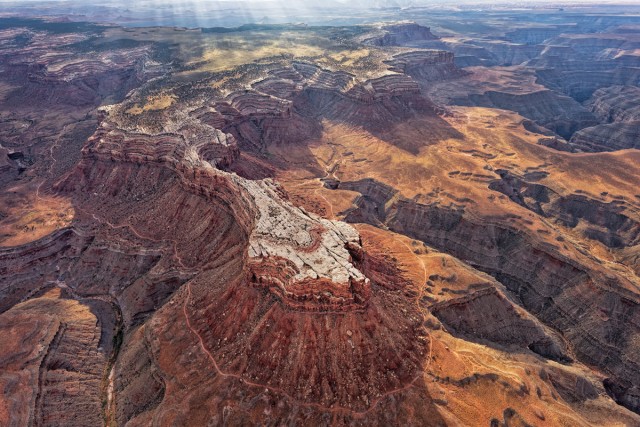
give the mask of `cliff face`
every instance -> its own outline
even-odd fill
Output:
[[[374,28],[370,31],[359,37],[359,41],[366,45],[379,46],[400,46],[412,43],[434,40],[439,38],[431,33],[430,28],[413,23],[407,23],[391,24],[381,25]]]
[[[0,328],[5,337],[15,338],[7,341],[0,352],[2,371],[0,382],[5,390],[4,395],[13,397],[3,401],[3,413],[0,418],[5,425],[26,425],[37,419],[46,419],[48,425],[63,424],[74,424],[78,415],[83,414],[83,422],[100,424],[102,420],[100,398],[103,374],[107,359],[101,347],[103,343],[100,339],[100,328],[90,305],[60,297],[60,290],[55,290],[15,306],[0,315]]]
[[[390,359],[397,368],[393,377],[380,376],[379,369],[355,371],[355,365],[339,363],[343,354],[324,351],[328,345],[374,315],[396,320],[393,306],[373,298],[367,270],[375,277],[378,267],[361,250],[358,235],[350,226],[321,219],[289,204],[282,198],[281,191],[274,183],[250,181],[218,170],[198,155],[198,149],[177,135],[162,134],[152,138],[117,128],[107,119],[83,149],[83,159],[56,188],[59,193],[73,197],[77,215],[73,228],[24,248],[21,253],[4,252],[4,266],[15,274],[8,292],[18,300],[31,290],[17,285],[33,281],[46,257],[66,255],[52,267],[44,287],[54,284],[85,302],[102,295],[120,310],[116,313],[108,303],[99,317],[106,329],[117,321],[126,346],[159,306],[171,307],[161,324],[187,323],[184,346],[202,346],[205,357],[198,362],[221,370],[215,382],[244,377],[261,384],[281,399],[289,399],[286,391],[295,385],[299,391],[291,397],[294,407],[298,401],[313,403],[351,402],[353,410],[370,406],[376,397],[413,381],[426,348],[409,337],[425,333],[415,318],[407,318],[409,329],[396,323],[373,327],[371,334],[354,336],[368,361],[371,349],[397,344],[405,338],[386,338],[382,336],[406,334],[406,350],[401,354],[415,356]],[[160,367],[148,367],[147,357],[160,349],[142,341],[126,352],[140,355],[141,373],[129,373],[130,365],[116,365],[109,388],[117,389],[115,420],[124,423],[140,412],[140,407],[157,401],[170,385],[160,381],[140,398],[139,382],[133,381],[137,376],[150,381]],[[314,312],[343,312],[353,320],[330,329],[332,334],[322,338],[315,352],[300,356],[290,350],[325,321]],[[306,366],[324,354],[337,359],[326,363],[344,370],[324,370],[320,378],[311,376],[304,385],[296,375],[288,385],[281,382],[287,366]],[[362,385],[328,394],[321,384],[338,386],[337,379],[348,377],[371,388],[371,395],[361,395]],[[111,353],[105,347],[90,367],[101,374]],[[218,322],[222,307],[234,307],[227,324]],[[53,419],[59,405],[32,416]],[[232,145],[232,137],[220,138],[211,144]],[[68,411],[69,416],[81,416],[88,406]],[[387,360],[390,350],[374,356],[373,361]],[[239,350],[249,358],[243,361],[234,356]],[[220,298],[211,299],[210,292],[220,293]],[[100,388],[89,393],[97,399]],[[38,388],[34,393],[39,396],[46,392]],[[165,328],[153,320],[153,327]],[[274,370],[264,370],[269,362]],[[391,281],[380,285],[394,287]],[[170,394],[164,399],[180,398]],[[79,372],[70,366],[66,371]]]
[[[584,67],[570,70],[563,70],[553,69],[541,70],[537,72],[539,79],[545,86],[565,93],[580,102],[588,100],[597,89],[615,85],[637,85],[640,80],[640,72],[636,69],[628,69],[624,68],[616,69],[606,66],[607,69],[603,70],[598,69],[597,64],[589,63],[585,63]]]
[[[635,218],[635,207],[633,203],[628,204],[623,200],[613,200],[607,203],[593,199],[583,194],[574,194],[563,196],[557,193],[552,189],[536,182],[539,177],[533,176],[529,179],[512,175],[509,171],[497,170],[500,179],[490,183],[489,188],[504,194],[514,202],[544,217],[550,217],[567,227],[579,230],[583,234],[610,247],[619,248],[637,245],[639,237],[640,225]]]
[[[589,152],[611,151],[635,148],[640,148],[639,138],[640,134],[640,121],[630,122],[604,124],[580,130],[572,137],[570,143],[582,151]]]
[[[438,102],[450,105],[477,106],[514,111],[562,138],[568,139],[578,130],[596,125],[598,121],[594,114],[573,98],[540,85],[532,71],[521,66],[514,67],[470,67],[465,69],[469,74],[450,83],[445,81],[437,82],[426,88],[430,96]]]
[[[440,52],[429,52],[413,55],[394,56],[389,62],[393,68],[408,74],[393,74],[363,80],[345,72],[333,72],[308,63],[293,63],[291,67],[270,70],[268,77],[253,84],[253,89],[229,95],[226,100],[216,103],[213,108],[219,119],[209,119],[212,126],[217,126],[233,135],[241,145],[253,150],[263,150],[267,145],[278,144],[302,143],[319,135],[321,130],[318,122],[324,119],[340,120],[379,132],[401,121],[420,114],[433,114],[437,107],[421,93],[420,83],[456,77],[460,72],[453,64],[451,55]],[[453,75],[448,74],[453,69]]]
[[[637,97],[640,93],[640,89],[634,86],[611,86],[596,91],[593,95],[585,104],[599,119],[603,124],[581,130],[572,137],[570,144],[582,151],[592,152],[603,151],[612,151],[633,148],[638,148],[638,134],[640,127],[640,104]]]
[[[611,123],[616,122],[629,122],[640,121],[640,89],[636,86],[611,86],[596,91],[586,104],[586,106],[602,121]]]
[[[513,110],[553,131],[562,137],[569,138],[578,130],[591,126],[597,123],[594,117],[585,108],[569,97],[558,95],[551,91],[545,90],[527,94],[510,94],[490,91],[482,95],[470,95],[468,99],[457,102],[462,105],[473,105]]]
[[[450,52],[437,50],[431,51],[421,51],[402,54],[397,55],[389,62],[393,69],[424,82],[448,80],[464,76],[466,73],[459,69],[454,63],[454,55]]]
[[[78,51],[73,47],[86,43],[89,37],[81,34],[75,35],[63,34],[51,35],[41,32],[6,30],[0,36],[8,42],[0,54],[3,64],[3,80],[7,80],[20,88],[9,93],[4,102],[14,107],[19,106],[30,100],[38,100],[39,105],[66,105],[80,107],[99,104],[102,99],[116,100],[120,99],[147,78],[158,75],[165,70],[153,62],[151,58],[152,49],[150,45],[109,50]],[[11,40],[18,36],[29,37],[30,42],[27,48],[12,44]]]
[[[536,72],[540,82],[550,88],[561,91],[581,102],[588,100],[596,90],[610,86],[619,85],[627,85],[636,86],[639,81],[640,75],[634,66],[628,67],[628,60],[620,61],[620,57],[625,57],[624,52],[634,52],[640,45],[640,40],[635,36],[627,37],[617,34],[605,34],[596,36],[580,34],[570,35],[564,35],[544,42],[549,46],[554,46],[555,55],[550,51],[549,57],[542,56],[538,59],[532,60],[530,64],[541,69]]]

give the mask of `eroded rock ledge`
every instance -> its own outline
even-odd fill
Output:
[[[247,259],[249,270],[248,277],[258,286],[263,286],[276,294],[286,303],[298,309],[323,310],[327,309],[336,310],[361,306],[366,302],[370,289],[369,280],[355,265],[350,251],[358,251],[360,238],[354,228],[344,223],[326,220],[292,205],[284,197],[283,191],[271,180],[252,181],[218,169],[214,166],[232,162],[238,152],[234,137],[215,129],[210,132],[210,139],[207,143],[201,134],[193,140],[188,131],[148,135],[119,129],[107,118],[83,150],[87,158],[139,164],[158,164],[173,170],[180,178],[185,187],[211,198],[221,199],[234,213],[236,219],[249,237]]]

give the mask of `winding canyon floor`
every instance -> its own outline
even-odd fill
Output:
[[[128,425],[339,425],[640,426],[640,103],[640,19],[632,13],[585,12],[578,8],[566,14],[556,11],[434,12],[411,8],[397,13],[408,21],[346,26],[252,25],[235,28],[126,27],[70,21],[0,17],[0,425]]]

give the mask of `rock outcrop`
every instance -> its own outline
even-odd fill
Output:
[[[549,359],[566,362],[570,359],[567,353],[566,345],[557,334],[545,327],[534,317],[519,308],[514,304],[496,287],[487,287],[476,289],[469,294],[431,305],[428,309],[450,330],[478,339],[509,346],[518,346],[527,348]]]
[[[0,351],[0,383],[4,390],[0,399],[0,404],[3,409],[0,415],[0,422],[5,425],[63,425],[102,424],[101,401],[103,373],[107,366],[110,343],[102,341],[98,322],[90,303],[60,298],[61,289],[55,289],[17,305],[0,315],[0,329],[7,340]]]
[[[410,22],[405,23],[389,24],[384,24],[377,26],[372,30],[359,37],[357,40],[366,45],[379,46],[399,46],[410,45],[416,42],[435,40],[439,38],[431,33],[430,28],[422,26],[418,24]]]
[[[571,145],[578,150],[588,152],[595,152],[612,151],[635,148],[640,148],[640,121],[634,122],[611,123],[585,128],[575,133],[570,140]]]
[[[635,122],[640,121],[640,88],[636,86],[611,86],[596,91],[586,104],[586,105],[601,121],[610,123],[619,122]]]
[[[585,104],[604,124],[583,129],[575,134],[570,142],[577,150],[590,152],[611,151],[640,147],[639,139],[640,133],[640,102],[637,98],[640,94],[640,88],[633,86],[611,86],[596,91]]]
[[[323,118],[338,119],[359,126],[380,130],[418,113],[434,113],[435,107],[422,93],[417,79],[439,79],[455,77],[456,68],[453,64],[451,55],[441,52],[421,52],[416,54],[397,57],[390,61],[393,67],[404,74],[391,74],[371,79],[361,80],[348,73],[330,71],[308,63],[294,62],[291,67],[272,70],[268,77],[253,84],[253,89],[231,94],[223,101],[217,102],[207,114],[207,123],[233,135],[241,146],[263,149],[266,145],[289,143],[297,141],[301,143],[318,135],[320,130],[317,122]],[[406,74],[415,73],[416,79]]]
[[[490,183],[489,188],[504,194],[513,201],[542,216],[552,218],[566,227],[580,230],[582,234],[589,238],[597,240],[610,247],[619,248],[637,245],[640,241],[640,224],[636,219],[636,207],[626,203],[622,200],[614,200],[608,203],[593,199],[581,194],[575,194],[568,196],[562,196],[551,189],[533,180],[528,180],[524,177],[515,176],[504,170],[496,170],[501,179]]]
[[[460,99],[456,101],[461,105],[474,105],[512,110],[553,131],[564,138],[570,138],[576,131],[598,123],[593,115],[570,97],[559,95],[551,91],[542,91],[525,94],[513,94],[490,91],[480,95],[469,95],[468,100]]]
[[[441,81],[463,76],[467,74],[455,66],[453,53],[440,50],[425,50],[395,55],[389,63],[393,69],[422,81]]]

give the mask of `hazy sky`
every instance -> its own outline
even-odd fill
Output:
[[[395,18],[393,11],[380,11],[380,8],[422,6],[430,6],[441,9],[470,8],[476,5],[485,9],[489,7],[516,8],[535,7],[567,7],[578,4],[587,5],[626,4],[640,6],[640,0],[524,0],[460,0],[453,2],[449,0],[321,0],[317,1],[301,0],[109,0],[105,1],[85,0],[0,0],[0,16],[13,15],[46,16],[67,16],[73,19],[113,23],[136,26],[156,25],[190,27],[201,27],[220,26],[231,27],[249,23],[282,23],[301,22],[318,25],[323,24],[346,24],[370,22],[378,16],[387,20]],[[405,19],[411,19],[410,13],[397,13]],[[600,12],[606,11],[606,7],[600,7]]]

